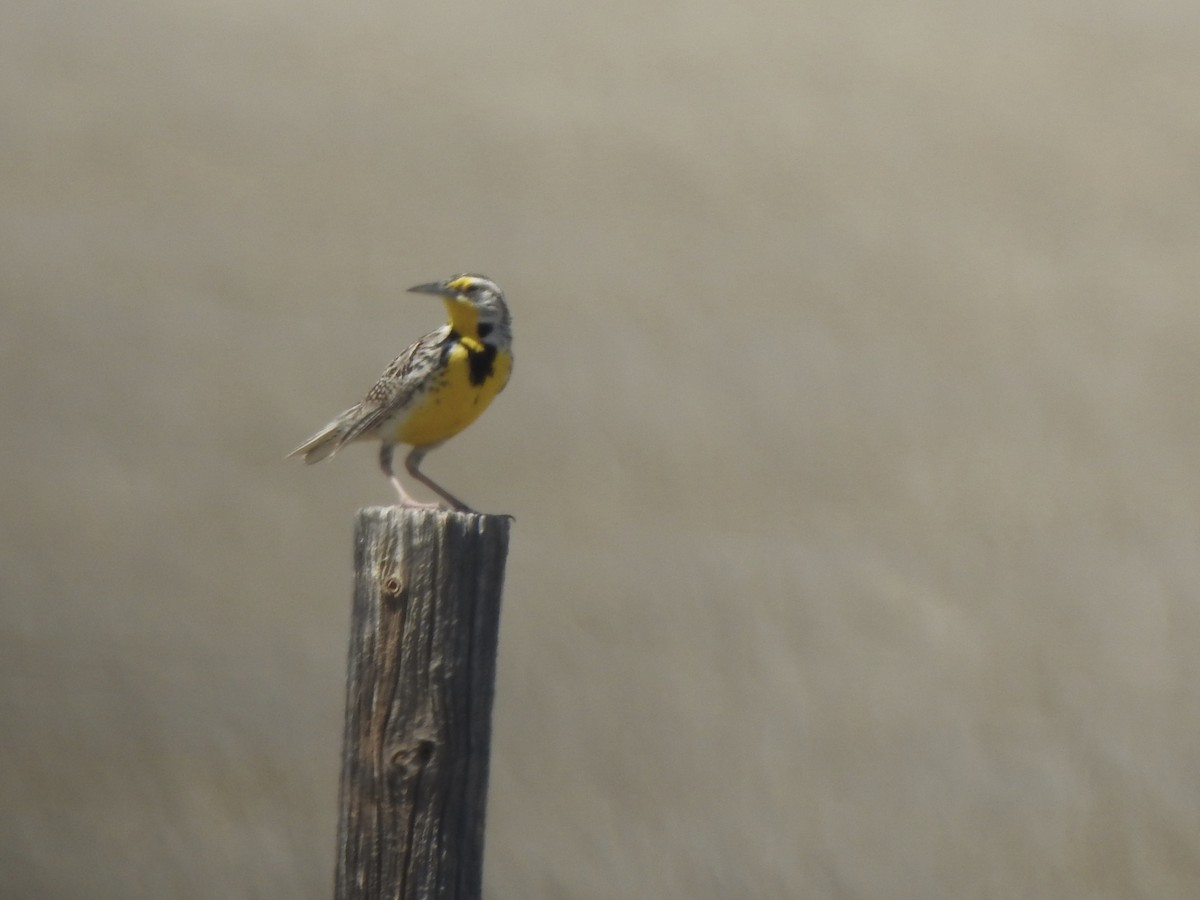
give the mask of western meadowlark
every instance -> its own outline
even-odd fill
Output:
[[[311,464],[327,458],[352,441],[379,439],[382,443],[378,463],[399,494],[400,506],[435,508],[439,503],[420,503],[406,492],[391,466],[396,443],[413,447],[405,459],[406,470],[413,478],[430,488],[455,510],[470,511],[468,507],[421,472],[418,466],[428,452],[470,425],[506,385],[512,369],[511,319],[502,291],[496,283],[481,275],[465,274],[446,281],[414,286],[409,291],[442,297],[449,313],[449,323],[419,339],[388,366],[363,400],[341,414],[290,454]]]

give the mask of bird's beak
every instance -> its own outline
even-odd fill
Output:
[[[457,294],[448,287],[449,282],[435,282],[418,285],[409,288],[408,292],[428,294],[443,297],[453,298]]]

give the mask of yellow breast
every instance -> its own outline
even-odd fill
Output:
[[[465,339],[456,343],[426,389],[415,401],[409,414],[398,423],[392,436],[396,442],[416,446],[425,446],[441,442],[455,435],[474,421],[505,386],[511,373],[512,357],[509,351],[496,352],[477,341]]]

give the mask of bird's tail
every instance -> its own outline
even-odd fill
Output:
[[[300,456],[306,464],[312,464],[330,457],[348,441],[350,428],[355,420],[358,410],[358,406],[348,409],[290,453],[287,458]]]

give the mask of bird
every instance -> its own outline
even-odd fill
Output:
[[[379,465],[399,495],[400,506],[414,508],[446,508],[466,512],[474,511],[419,470],[426,454],[473,423],[509,382],[513,364],[511,315],[499,284],[483,275],[467,273],[442,281],[412,286],[408,292],[442,297],[448,312],[447,324],[415,341],[391,362],[361,402],[347,409],[287,455],[311,464],[327,459],[350,442],[380,440]],[[442,502],[421,503],[408,493],[392,468],[395,445],[411,446],[403,465],[410,476],[436,493]]]

